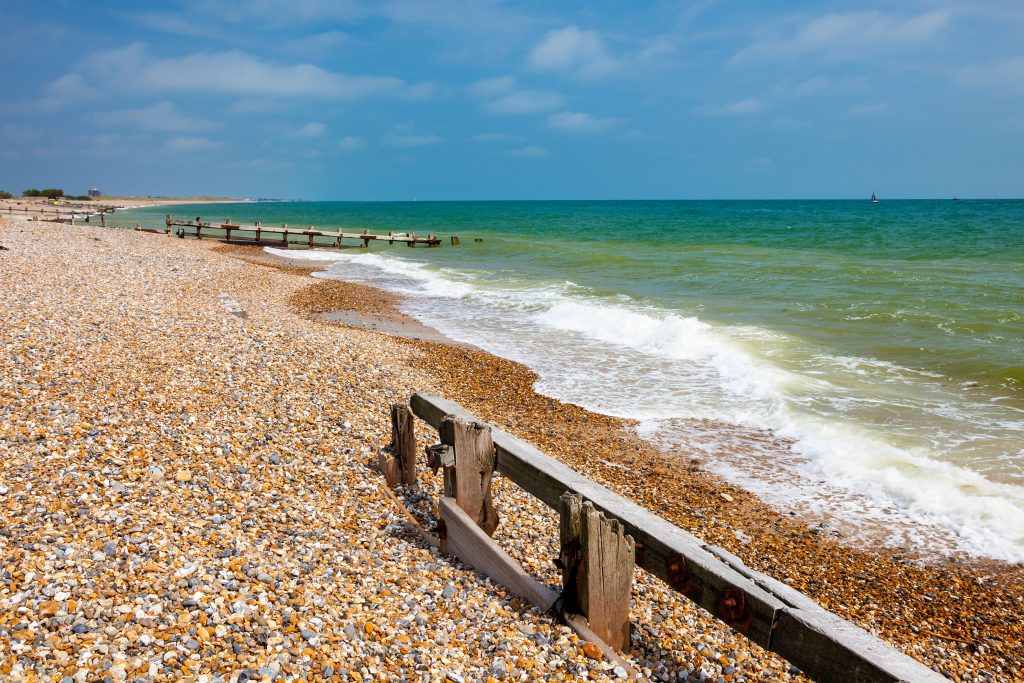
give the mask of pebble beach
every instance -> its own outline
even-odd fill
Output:
[[[617,680],[624,675],[553,618],[425,544],[408,515],[427,528],[435,521],[440,479],[420,469],[420,490],[389,493],[374,463],[390,439],[389,406],[420,390],[444,396],[702,538],[734,553],[750,566],[784,581],[955,681],[1018,681],[1024,656],[1024,571],[1020,566],[963,559],[939,561],[901,552],[852,547],[827,527],[778,513],[751,495],[708,474],[686,453],[665,453],[636,437],[628,423],[537,395],[532,373],[520,365],[418,332],[390,294],[367,287],[309,277],[314,270],[270,261],[258,251],[91,226],[0,220],[0,542],[0,678],[19,681],[433,681]],[[738,681],[807,680],[787,662],[755,646],[638,569],[633,591],[633,647],[624,658],[651,680]],[[543,583],[557,587],[557,516],[499,476],[494,500],[503,521],[494,538]],[[419,422],[419,448],[437,437]]]

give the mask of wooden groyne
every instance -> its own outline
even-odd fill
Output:
[[[77,213],[111,213],[123,207],[118,205],[99,204],[90,202],[59,202],[58,204],[21,202],[15,201],[8,201],[4,203],[9,212],[40,213],[59,211],[66,212],[73,210]]]
[[[588,639],[595,638],[610,658],[616,657],[611,649],[629,650],[629,610],[633,565],[639,566],[756,644],[783,657],[816,681],[824,683],[894,683],[902,681],[937,683],[947,679],[863,629],[822,608],[814,600],[766,574],[748,568],[738,557],[700,539],[544,454],[521,439],[481,423],[459,405],[435,396],[414,394],[408,405],[396,404],[392,409],[393,444],[378,462],[390,485],[416,486],[416,446],[413,434],[413,414],[437,430],[441,443],[427,448],[427,466],[444,471],[439,546],[543,609],[551,609],[553,592],[531,577],[491,539],[499,514],[491,504],[490,481],[494,470],[560,513],[560,566],[563,572],[563,590],[558,599],[568,624]]]
[[[421,245],[432,247],[438,246],[442,241],[433,233],[420,237],[413,233],[396,233],[380,234],[365,232],[346,232],[342,229],[331,231],[283,225],[279,227],[262,225],[258,222],[250,225],[233,223],[229,220],[224,222],[203,221],[200,216],[192,220],[177,219],[167,214],[165,222],[168,235],[177,226],[175,233],[179,238],[192,237],[197,239],[212,238],[228,242],[287,248],[293,246],[341,248],[343,240],[360,240],[363,247],[368,247],[371,241],[384,241],[390,244],[403,243],[410,247]],[[458,244],[454,237],[453,244]]]
[[[10,216],[17,215],[22,215],[39,220],[64,223],[72,223],[76,220],[90,222],[90,217],[99,216],[101,220],[101,225],[105,225],[105,214],[113,213],[120,206],[95,204],[84,202],[61,202],[57,204],[46,204],[31,202],[5,201],[0,211]]]

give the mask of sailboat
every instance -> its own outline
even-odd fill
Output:
[[[872,192],[871,198],[871,202],[874,203],[878,203],[878,200],[874,192]]]

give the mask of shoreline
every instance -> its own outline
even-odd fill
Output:
[[[827,511],[816,511],[806,504],[782,509],[781,513],[795,515],[814,527],[856,547],[882,542],[887,552],[913,555],[928,563],[957,565],[963,563],[1014,564],[1010,561],[971,553],[967,550],[953,549],[954,532],[940,527],[918,527],[920,523],[907,520],[858,520],[856,530],[844,528],[845,520]],[[359,298],[365,298],[369,290],[373,290],[372,298],[384,302],[386,306],[374,308],[370,317],[339,308],[346,305],[346,298],[337,298],[335,307],[326,302],[316,310],[327,320],[402,337],[468,347],[487,353],[475,345],[450,339],[441,332],[402,312],[400,308],[404,295],[356,282],[328,276],[322,269],[338,262],[331,259],[288,258],[282,255],[268,253],[261,248],[258,260],[264,265],[274,266],[282,264],[304,267],[310,275],[341,282],[361,293]],[[690,463],[713,472],[716,477],[731,486],[745,489],[755,497],[760,497],[756,490],[730,480],[728,476],[713,470],[718,461],[728,461],[729,453],[745,447],[760,452],[765,458],[785,456],[793,445],[793,441],[768,428],[758,428],[706,418],[674,418],[675,422],[695,431],[727,434],[733,444],[724,456],[694,451],[699,458]],[[686,446],[638,433],[640,422],[628,417],[616,417],[579,404],[571,404],[591,413],[617,420],[631,436],[636,436],[662,454],[684,450]],[[903,534],[899,542],[891,541],[892,526],[921,534],[917,546],[927,545],[934,541],[941,548],[934,550],[907,550],[915,544]],[[542,394],[543,399],[565,404],[570,402]],[[535,373],[526,366],[521,368],[536,378]],[[764,504],[774,507],[769,498]]]
[[[91,562],[107,562],[104,542],[141,525],[134,537],[157,533],[137,519],[117,523],[112,511],[157,516],[150,488],[158,487],[162,508],[182,506],[172,529],[203,528],[211,496],[191,481],[195,476],[241,517],[213,530],[246,559],[227,573],[278,600],[277,584],[295,592],[292,555],[306,557],[301,528],[272,536],[283,555],[261,553],[259,538],[281,522],[258,507],[287,505],[280,521],[306,519],[314,532],[325,515],[338,540],[353,533],[333,509],[366,522],[357,539],[397,565],[393,570],[362,550],[331,561],[361,581],[347,588],[363,603],[374,600],[396,614],[409,612],[394,599],[415,600],[399,586],[428,580],[440,596],[437,572],[482,600],[430,616],[457,620],[467,609],[478,615],[497,589],[481,589],[472,574],[446,564],[427,575],[416,566],[438,562],[413,543],[383,532],[398,517],[366,466],[386,441],[388,401],[408,399],[410,389],[435,391],[711,543],[736,553],[747,565],[782,580],[928,664],[967,680],[1012,680],[1024,651],[1019,615],[1024,568],[996,563],[924,563],[893,553],[851,549],[709,474],[687,459],[660,451],[629,430],[629,423],[536,394],[535,375],[523,366],[468,347],[400,338],[319,319],[324,309],[345,305],[362,320],[399,315],[393,293],[310,276],[314,268],[253,258],[251,251],[132,232],[114,235],[95,226],[23,225],[24,236],[6,231],[0,217],[0,261],[21,288],[0,307],[11,315],[7,348],[48,350],[40,371],[16,365],[17,375],[32,378],[11,409],[19,432],[0,432],[5,512],[22,521],[21,539],[40,539],[13,564],[22,585],[31,565],[47,577],[80,559],[36,559],[53,524],[36,513],[36,497],[49,495],[69,521],[60,532],[74,542],[92,532]],[[784,666],[638,572],[634,606],[639,635],[633,661],[656,672],[738,669],[746,676],[791,677]],[[556,554],[551,513],[499,479],[496,503],[505,520],[496,537],[533,575],[556,582],[550,559]],[[587,665],[593,678],[603,671],[565,647],[562,634],[541,616],[501,597],[501,609],[515,611],[500,628],[513,649],[508,666],[529,677],[539,661],[556,653],[560,667]],[[94,469],[84,452],[129,484],[100,488],[88,516],[76,518],[57,488],[65,458],[83,473]],[[126,568],[153,562],[137,595],[168,590],[154,587],[204,553],[192,534],[147,559],[125,553]],[[370,641],[378,632],[348,602],[349,616],[292,606],[326,641],[329,629],[354,626]],[[464,654],[417,630],[411,637],[430,665],[451,653],[467,673],[493,650]],[[36,408],[69,404],[86,423],[34,422]],[[139,405],[168,425],[177,436],[149,435],[146,425],[133,426],[129,408]],[[65,613],[102,632],[109,603],[79,615],[78,607],[57,607],[57,620]],[[144,448],[96,451],[91,424]],[[23,620],[8,601],[13,593],[0,582],[0,630]],[[216,292],[230,293],[250,315],[245,321],[222,314]],[[459,640],[480,644],[486,621],[471,615]],[[55,269],[69,256],[110,266],[102,276],[90,263],[68,274]],[[261,631],[290,643],[279,616],[264,615]],[[265,666],[267,658],[246,633],[240,658]],[[211,436],[193,444],[183,406]],[[375,667],[362,640],[346,636],[344,646],[358,648],[356,660]],[[102,573],[92,579],[114,604],[122,599]],[[283,563],[275,582],[258,581],[259,567]],[[72,525],[108,519],[105,536]],[[230,493],[249,480],[253,508]],[[148,337],[144,355],[130,355],[135,334]],[[67,453],[48,440],[68,439],[62,431],[78,435]],[[297,573],[322,572],[315,552]],[[222,418],[231,418],[233,435],[215,436]],[[321,671],[326,664],[315,654],[293,655],[295,663],[310,658]],[[35,456],[38,438],[58,459]],[[281,473],[267,461],[272,451],[289,469]],[[177,664],[197,668],[187,646]],[[544,636],[545,646],[518,625],[523,623]],[[185,475],[162,462],[191,463]],[[89,351],[62,350],[68,338]],[[422,481],[427,492],[437,492],[437,478]],[[35,609],[49,613],[49,600],[40,596]],[[51,301],[57,310],[40,309],[40,300]],[[151,325],[171,326],[157,336]],[[429,511],[429,500],[410,501]]]
[[[637,435],[630,420],[603,415],[537,393],[532,387],[538,376],[525,366],[472,347],[465,349],[441,341],[406,339],[401,341],[421,351],[431,367],[443,369],[439,381],[446,389],[445,395],[482,419],[532,443],[545,452],[703,539],[735,554],[749,566],[770,575],[813,597],[820,605],[895,644],[909,642],[941,651],[976,648],[981,641],[1001,642],[986,613],[971,615],[958,614],[966,604],[1011,607],[999,610],[1007,627],[1014,622],[1012,605],[1024,586],[1024,566],[967,555],[938,556],[885,547],[868,548],[846,542],[839,531],[799,515],[780,512],[751,492],[731,484],[703,468],[699,459],[679,458]],[[923,596],[918,605],[903,604],[900,611],[883,614],[877,603],[888,602],[895,608],[903,597],[917,593]],[[398,295],[377,289],[392,304],[381,323],[391,315],[406,316],[397,307]],[[949,595],[950,585],[970,587],[955,598]],[[376,332],[402,337],[402,331],[383,326]],[[1024,633],[1011,649],[1024,654]],[[661,490],[676,491],[683,500],[665,498]],[[596,461],[582,453],[605,453]],[[659,480],[653,488],[647,476],[653,473]],[[946,605],[937,604],[944,592]],[[946,619],[955,613],[955,623]]]

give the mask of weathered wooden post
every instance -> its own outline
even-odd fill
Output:
[[[448,415],[441,423],[439,431],[442,444],[451,448],[454,455],[454,463],[434,462],[430,466],[442,466],[444,471],[445,496],[454,497],[459,507],[490,537],[499,525],[499,517],[493,503],[490,486],[495,465],[495,451],[489,426],[474,422],[466,422]]]
[[[394,403],[391,409],[392,442],[379,456],[378,465],[385,476],[390,487],[394,488],[400,484],[408,488],[416,487],[417,481],[415,466],[416,462],[416,442],[414,428],[414,417],[408,405],[404,403]]]
[[[579,494],[567,492],[560,497],[560,557],[563,573],[563,600],[566,611],[577,610],[587,617],[591,629],[610,646],[621,651],[629,651],[631,628],[629,618],[630,595],[635,561],[635,545],[632,537],[625,534],[622,525],[616,520],[609,520],[589,502],[584,502]]]

